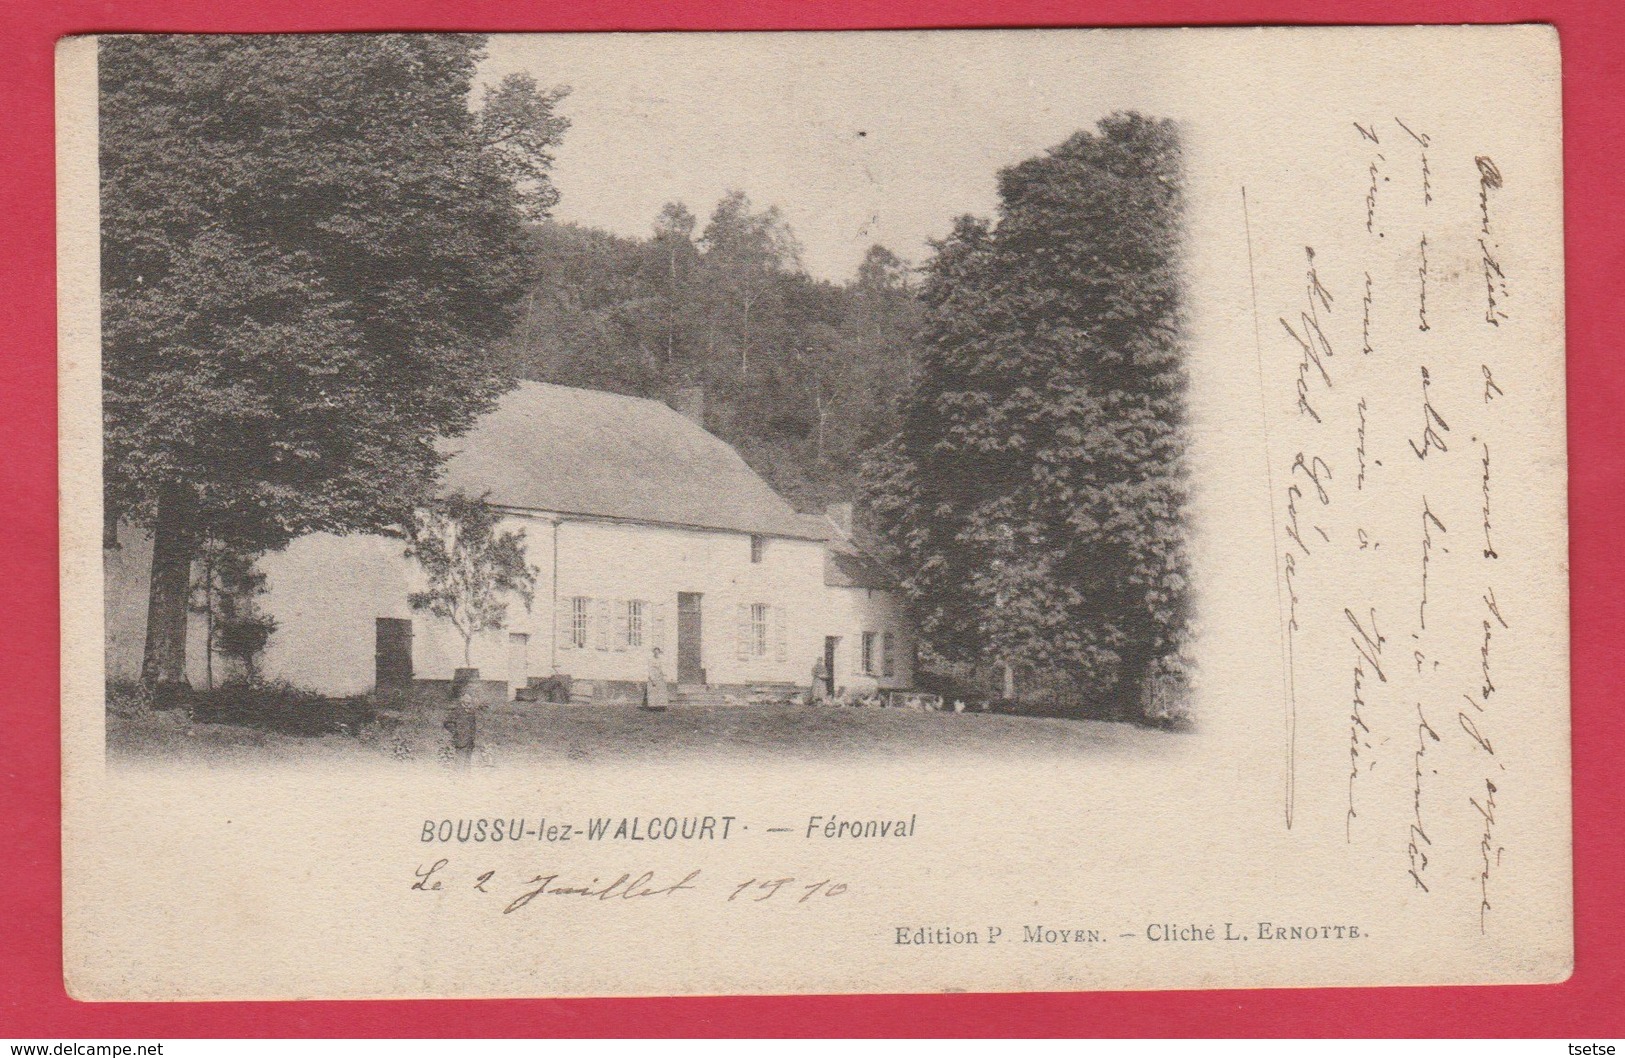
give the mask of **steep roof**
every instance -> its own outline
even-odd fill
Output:
[[[490,502],[506,507],[807,539],[824,538],[742,460],[732,447],[664,404],[649,399],[524,381],[466,435],[450,443],[446,486],[474,495],[487,494]]]

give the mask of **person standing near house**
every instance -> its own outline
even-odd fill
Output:
[[[667,679],[661,662],[661,648],[655,647],[650,650],[648,672],[648,678],[643,707],[652,711],[665,711],[669,704]]]
[[[458,766],[465,769],[471,767],[476,747],[477,731],[477,710],[479,706],[473,687],[479,673],[476,668],[458,668],[455,673],[451,689],[453,704],[442,727],[451,735],[451,760]]]

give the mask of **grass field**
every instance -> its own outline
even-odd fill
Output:
[[[673,760],[711,757],[822,760],[841,757],[898,758],[916,754],[997,756],[1144,754],[1182,741],[1189,736],[1120,723],[1004,715],[935,713],[893,709],[792,706],[694,707],[654,713],[619,705],[574,706],[539,704],[488,709],[479,715],[477,764],[496,766],[558,761]],[[443,711],[430,709],[406,715],[398,727],[363,730],[359,736],[337,735],[303,738],[238,726],[189,722],[180,712],[108,717],[109,757],[127,761],[183,760],[201,763],[383,760],[438,763],[449,750],[449,737],[441,727]]]

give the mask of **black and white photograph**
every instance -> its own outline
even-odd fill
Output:
[[[698,33],[127,34],[65,39],[57,48],[64,958],[69,994],[90,1001],[832,994],[1550,983],[1573,970],[1560,58],[1549,26]]]
[[[837,116],[838,97],[801,101],[771,84],[726,108],[699,94],[637,110],[581,66],[581,50],[464,35],[108,37],[99,50],[106,652],[109,751],[136,760],[376,755],[467,764],[712,753],[810,756],[948,751],[1114,753],[1190,729],[1182,162],[1180,126],[1164,115],[1089,107],[988,131],[1021,137],[975,149],[936,112],[901,122],[877,82],[836,90],[872,112]],[[676,67],[653,74],[641,94],[720,72]]]

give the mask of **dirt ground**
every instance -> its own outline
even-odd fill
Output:
[[[657,714],[630,706],[534,704],[485,709],[479,715],[475,764],[493,766],[561,761],[669,760],[714,757],[821,761],[840,757],[898,758],[916,754],[994,756],[1143,754],[1176,744],[1189,736],[1119,723],[988,714],[933,713],[894,709],[777,705],[742,707],[684,707]],[[283,760],[439,762],[450,758],[450,737],[442,727],[444,711],[432,708],[405,715],[398,726],[369,727],[358,734],[302,738],[231,725],[194,723],[178,712],[107,718],[109,758],[131,762],[168,760],[254,764]]]

